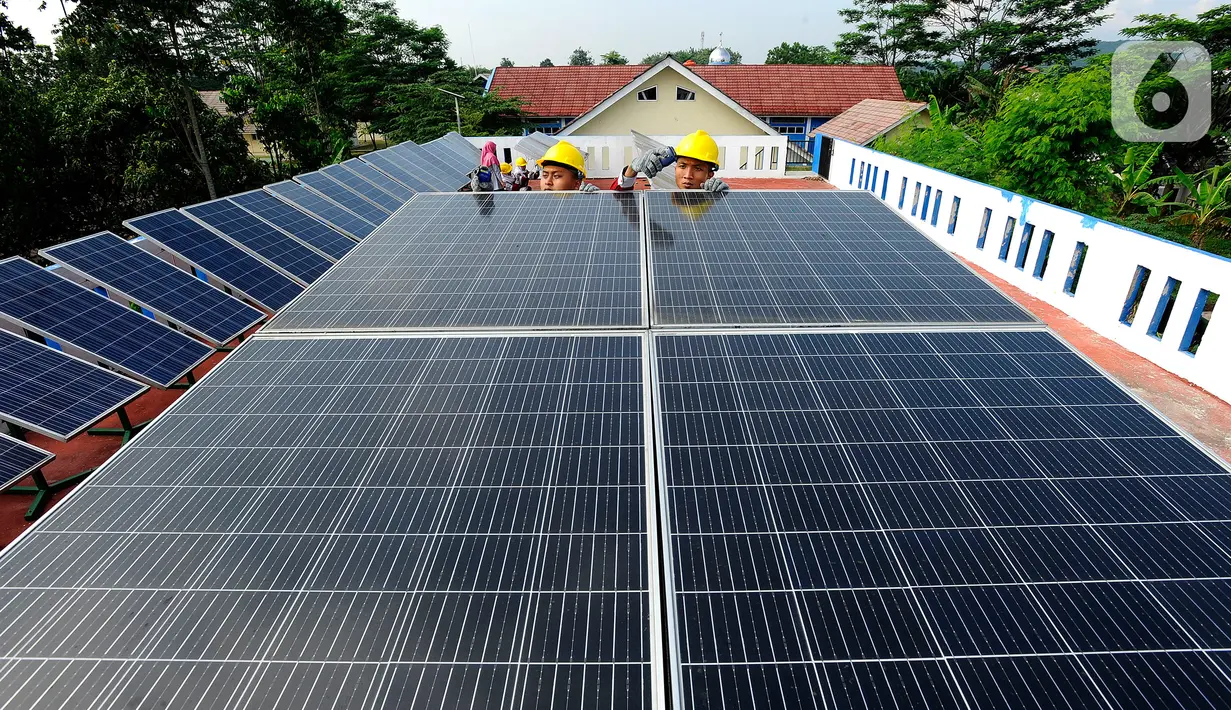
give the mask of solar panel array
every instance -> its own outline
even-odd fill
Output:
[[[97,367],[28,339],[0,329],[0,420],[64,441],[105,417],[146,390],[146,386],[115,373]]]
[[[920,323],[1033,323],[1034,317],[986,283],[865,191],[753,191],[718,194],[652,191],[645,198],[650,237],[655,321],[665,325]]]
[[[313,172],[296,176],[295,181],[303,185],[360,216],[374,225],[380,225],[391,214],[391,210],[385,209],[356,192],[320,172]]]
[[[80,349],[135,378],[156,386],[166,387],[178,381],[214,352],[213,348],[21,258],[15,257],[0,261],[0,316],[20,327],[54,341]]]
[[[265,191],[291,204],[312,214],[332,227],[355,239],[361,239],[369,235],[377,225],[342,205],[294,181],[288,180],[266,186]]]
[[[40,468],[54,458],[54,455],[37,447],[0,433],[0,491],[13,485],[23,477]]]
[[[300,210],[262,190],[256,190],[231,196],[227,199],[336,261],[345,256],[355,246],[355,241],[304,211]]]
[[[41,250],[40,254],[108,290],[120,293],[146,308],[163,315],[180,326],[217,346],[230,342],[263,319],[264,314],[109,232],[104,232]]]
[[[763,194],[417,194],[0,558],[0,702],[25,707],[86,707],[123,702],[160,707],[551,707],[555,708],[1226,707],[1231,704],[1231,535],[1231,470],[1154,413],[978,277],[864,195]],[[374,153],[371,164],[442,166],[467,162],[461,147],[444,141]]]
[[[180,210],[226,237],[231,241],[303,286],[313,282],[335,262],[227,199],[221,199],[184,208]]]
[[[272,330],[354,330],[498,326],[511,327],[625,327],[643,324],[642,256],[637,196],[625,194],[598,195],[529,193],[493,198],[491,193],[419,195],[311,289],[282,312],[268,327]]]
[[[269,311],[277,312],[302,291],[302,287],[267,264],[177,210],[166,210],[123,222],[128,228],[152,240],[185,261],[200,269]]]

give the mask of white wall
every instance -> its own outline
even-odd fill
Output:
[[[783,135],[743,136],[714,136],[720,150],[720,168],[717,175],[721,177],[784,177],[787,137]],[[572,136],[564,138],[588,154],[586,177],[593,178],[615,177],[635,156],[632,135]],[[468,141],[480,147],[489,140],[496,142],[498,155],[503,160],[505,148],[511,149],[514,159],[521,155],[514,148],[523,136],[499,136],[495,137],[468,137]],[[674,146],[682,139],[682,135],[672,136],[650,136],[658,141]]]
[[[1227,297],[1231,296],[1231,260],[1219,257],[1045,203],[845,142],[835,140],[829,181],[841,189],[867,189],[880,198],[888,174],[885,203],[938,244],[1073,317],[1091,329],[1227,401],[1231,401],[1231,298],[1222,298],[1215,308],[1197,352],[1191,355],[1182,345],[1202,289]],[[1169,277],[1181,282],[1170,318],[1160,339],[1149,332],[1161,310],[1160,304]],[[1140,266],[1151,270],[1131,326],[1120,321]],[[1088,246],[1075,293],[1065,292],[1077,243]],[[1033,276],[1046,230],[1054,233],[1047,267],[1041,279]],[[1022,269],[1016,266],[1026,223],[1035,226]],[[999,259],[1008,217],[1016,219],[1006,260]],[[921,189],[917,212],[921,213],[927,188],[932,188],[927,213],[911,215],[917,183]],[[983,249],[977,246],[986,208],[992,210]],[[961,199],[954,232],[948,233],[954,197]],[[942,194],[935,226],[931,223],[939,190]],[[908,181],[904,204],[899,208],[903,177]],[[876,177],[875,186],[868,185],[868,173]]]

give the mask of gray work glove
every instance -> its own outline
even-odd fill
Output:
[[[702,186],[702,189],[707,192],[720,193],[729,191],[729,187],[721,178],[714,177],[705,181]]]
[[[652,179],[662,170],[662,161],[666,158],[670,157],[670,151],[665,148],[656,148],[643,153],[633,160],[630,167],[638,173],[643,174]]]
[[[584,193],[592,193],[599,192],[600,188],[593,184],[584,181],[578,189],[579,192]]]

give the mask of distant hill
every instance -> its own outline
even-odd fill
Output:
[[[1094,52],[1094,56],[1113,53],[1119,46],[1129,40],[1105,40],[1097,42]],[[1082,59],[1074,62],[1073,66],[1080,67],[1084,66],[1088,63],[1088,59]]]

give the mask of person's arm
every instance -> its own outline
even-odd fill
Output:
[[[609,189],[616,191],[629,191],[633,190],[636,182],[636,172],[632,170],[632,176],[629,175],[631,168],[627,166],[613,181]]]

